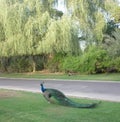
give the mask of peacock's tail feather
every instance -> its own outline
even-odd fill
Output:
[[[88,104],[80,103],[75,102],[70,99],[66,97],[65,98],[64,100],[59,100],[59,104],[66,106],[68,106],[78,108],[92,108],[96,107],[99,103],[100,102],[96,103],[92,103]]]

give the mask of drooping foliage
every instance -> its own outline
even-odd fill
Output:
[[[0,55],[3,56],[25,55],[33,55],[47,53],[51,53],[55,51],[58,52],[62,52],[60,51],[67,52],[74,52],[79,50],[77,35],[77,29],[73,26],[74,24],[71,19],[72,18],[63,17],[59,20],[58,20],[51,18],[48,10],[44,10],[44,4],[41,3],[43,2],[38,0],[34,1],[35,0],[27,1],[28,0],[20,1],[14,1],[8,0],[10,1],[5,1],[1,0],[1,12],[4,6],[4,10],[2,15],[1,16],[0,31],[1,37],[1,41],[0,46],[1,50]],[[49,4],[51,5],[53,1],[47,1],[49,8]],[[1,22],[3,21],[4,23]]]
[[[75,54],[79,52],[78,37],[77,38],[78,34],[78,30],[76,26],[75,28],[76,24],[75,26],[74,22],[72,22],[70,18],[64,17],[63,16],[61,20],[53,21],[50,25],[50,26],[46,35],[45,42],[47,48],[49,52],[53,51],[58,52],[63,51],[61,52],[66,52],[75,53]],[[53,48],[50,47],[53,46]]]

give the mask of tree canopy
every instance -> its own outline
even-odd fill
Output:
[[[70,0],[68,9],[69,8],[70,10],[72,7],[72,14],[74,18],[78,21],[79,21],[80,28],[81,30],[89,41],[91,41],[91,40],[98,43],[100,41],[102,41],[104,32],[106,28],[106,24],[108,20],[108,19],[112,19],[114,16],[116,20],[118,16],[117,12],[116,14],[116,9],[117,11],[119,7],[120,8],[117,3],[117,1],[113,0],[91,0],[93,1],[85,0]]]
[[[21,1],[20,0],[16,1],[12,1],[12,0],[7,1],[1,0],[0,8],[1,8],[0,30],[0,34],[2,35],[0,39],[0,49],[2,50],[0,53],[1,56],[25,55],[33,55],[45,53],[52,53],[53,51],[60,52],[68,52],[75,53],[79,50],[77,34],[77,28],[73,25],[75,25],[72,19],[69,16],[68,18],[64,16],[59,19],[58,15],[56,15],[58,19],[57,20],[51,17],[50,12],[49,10],[45,10],[44,8],[45,8],[44,4],[39,0],[34,1],[34,0],[29,1],[25,0]],[[46,4],[45,5],[50,7],[50,5],[52,1],[46,1],[50,4]]]

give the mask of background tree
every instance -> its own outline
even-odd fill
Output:
[[[120,56],[120,47],[119,49],[120,43],[120,29],[117,29],[116,27],[115,31],[113,31],[111,35],[107,35],[104,37],[104,41],[103,45],[106,50],[107,50],[109,55],[111,58],[115,58]]]
[[[67,53],[69,52],[74,53],[78,53],[79,49],[76,28],[73,27],[73,22],[69,19],[65,18],[58,20],[62,16],[59,14],[52,14],[51,9],[53,2],[54,1],[45,1],[46,3],[46,7],[48,7],[48,10],[44,10],[44,5],[43,1],[41,1],[37,0],[37,1],[32,0],[30,1],[26,0],[20,1],[22,0],[11,0],[7,1],[1,0],[1,5],[0,3],[1,8],[0,10],[2,14],[1,15],[1,21],[2,23],[0,24],[1,32],[2,36],[1,39],[2,40],[6,39],[0,43],[0,50],[1,48],[0,56],[3,57],[8,57],[24,55],[29,55],[33,66],[33,71],[35,71],[36,64],[35,63],[34,56],[36,55],[49,54],[55,52],[63,52]],[[65,25],[64,27],[62,26]]]
[[[85,39],[89,41],[87,42],[97,42],[97,43],[101,42],[103,37],[103,33],[105,32],[106,25],[106,21],[105,21],[108,15],[107,14],[107,13],[111,13],[110,14],[114,12],[114,9],[112,8],[116,8],[117,5],[115,1],[113,0],[108,0],[110,1],[106,0],[102,1],[98,0],[94,0],[90,1],[86,0],[78,0],[80,1],[76,0],[70,0],[69,4],[69,8],[72,8],[72,14],[77,21],[79,21],[80,26],[80,30],[84,33],[83,35],[87,38]]]

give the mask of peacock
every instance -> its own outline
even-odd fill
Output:
[[[100,102],[96,103],[84,104],[78,103],[73,101],[67,97],[60,91],[56,89],[46,88],[44,86],[42,82],[40,85],[41,86],[41,90],[43,94],[43,95],[48,102],[51,103],[56,103],[56,102],[61,105],[70,107],[81,108],[93,108],[97,106]]]

